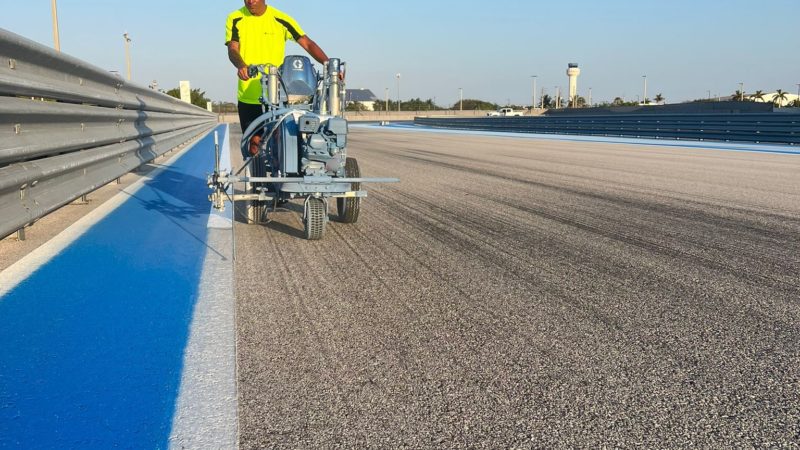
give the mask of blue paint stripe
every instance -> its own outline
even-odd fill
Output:
[[[557,141],[624,144],[646,146],[669,147],[742,152],[790,155],[800,155],[800,151],[797,147],[786,145],[762,144],[739,144],[703,141],[641,139],[637,138],[606,137],[547,134],[499,132],[472,130],[462,130],[437,128],[414,125],[391,124],[387,126],[371,125],[353,125],[357,127],[365,127],[403,131],[486,136],[511,137],[526,139],[553,140]]]
[[[213,165],[213,135],[208,135],[89,231],[0,300],[0,448],[166,448],[181,375],[184,354],[205,253],[209,208],[205,175]]]

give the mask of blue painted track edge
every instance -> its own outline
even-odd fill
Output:
[[[120,446],[130,448],[162,448],[168,445],[194,307],[197,299],[198,283],[209,247],[207,238],[210,206],[204,179],[213,162],[208,133],[173,157],[141,182],[141,187],[120,192],[123,200],[80,233],[3,296],[0,302],[0,347],[9,350],[0,353],[0,447],[29,448],[107,448]]]

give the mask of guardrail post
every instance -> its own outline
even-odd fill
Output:
[[[20,241],[25,241],[26,239],[25,230],[24,226],[17,231],[17,239]]]

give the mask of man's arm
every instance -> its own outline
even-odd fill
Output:
[[[323,50],[311,39],[306,35],[298,38],[296,42],[304,49],[318,62],[324,65],[329,59]]]
[[[248,67],[241,56],[240,51],[240,43],[236,41],[230,41],[228,44],[228,55],[229,59],[234,66],[238,69],[237,74],[240,79],[244,81],[249,80]]]

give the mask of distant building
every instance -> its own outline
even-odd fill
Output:
[[[370,89],[354,89],[346,91],[346,105],[350,105],[357,102],[362,104],[367,111],[375,111],[375,103],[379,101],[379,100]]]

